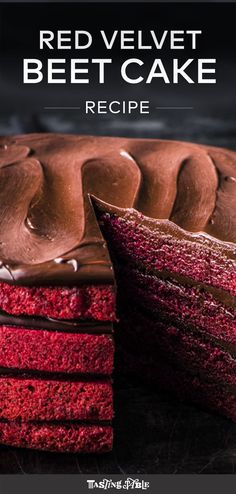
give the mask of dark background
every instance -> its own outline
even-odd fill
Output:
[[[236,149],[236,54],[236,4],[150,4],[143,2],[142,4],[104,5],[36,4],[0,5],[0,134],[46,131],[179,139],[212,144]],[[115,377],[115,444],[113,452],[107,455],[61,455],[0,447],[0,473],[73,473],[96,474],[189,473],[207,474],[214,473],[236,473],[236,426],[229,421],[191,406],[180,403],[173,398],[150,389],[142,383]],[[45,29],[132,29],[203,29],[197,56],[217,58],[217,85],[200,86],[184,83],[177,86],[160,84],[130,86],[119,82],[115,63],[106,85],[98,87],[95,83],[85,87],[51,85],[23,86],[21,82],[21,66],[23,57],[40,57],[37,33],[40,28]],[[59,112],[45,111],[43,106],[76,105],[86,97],[97,99],[110,99],[114,97],[129,99],[149,99],[160,106],[194,106],[193,110],[163,110],[152,112],[151,116],[105,116],[86,118],[76,111]],[[162,57],[167,63],[172,56],[188,58],[189,53],[178,51],[171,53],[167,52],[153,52],[152,57]],[[152,54],[143,51],[139,57],[148,61]],[[101,47],[97,46],[89,56],[101,55]],[[120,63],[121,55],[118,49],[112,56]],[[134,55],[127,50],[121,54],[124,59]],[[64,59],[66,52],[61,51],[58,56]]]
[[[16,112],[21,115],[40,114],[45,122],[52,117],[52,112],[43,110],[45,106],[79,106],[84,99],[149,99],[153,107],[158,106],[194,106],[191,118],[201,113],[221,115],[227,111],[232,114],[236,108],[236,70],[234,62],[236,47],[236,4],[225,3],[217,4],[196,4],[146,3],[138,4],[128,3],[122,4],[75,4],[66,2],[62,4],[0,4],[0,57],[1,71],[0,78],[1,114]],[[154,79],[151,84],[128,84],[121,79],[120,66],[123,61],[132,57],[142,58],[146,65],[139,70],[146,76],[154,58],[161,58],[170,75],[170,66],[172,58],[178,58],[183,62],[189,58],[217,58],[216,70],[217,84],[189,84],[181,78],[179,84],[166,84],[160,79]],[[91,65],[91,84],[22,84],[22,59],[31,57],[40,59],[55,58],[113,58],[113,64],[108,66],[105,84],[97,84],[96,68]],[[97,33],[101,28],[110,34],[115,29],[131,29],[147,31],[153,29],[160,33],[165,29],[201,29],[203,34],[198,36],[197,50],[190,50],[190,43],[186,44],[186,50],[170,50],[167,42],[162,50],[120,50],[117,45],[110,51],[104,49],[104,45]],[[57,30],[62,29],[84,29],[92,32],[94,40],[92,47],[87,50],[39,50],[39,29]],[[78,131],[86,132],[91,119],[78,112],[66,112],[66,119],[75,118],[78,122]],[[142,121],[157,121],[163,117],[163,112],[153,109],[151,116],[142,116]],[[125,116],[113,117],[112,120],[127,120]],[[110,117],[100,116],[102,124]]]

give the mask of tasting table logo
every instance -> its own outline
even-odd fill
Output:
[[[104,478],[103,479],[98,481],[93,479],[88,479],[87,481],[87,485],[88,489],[96,489],[111,490],[109,489],[120,490],[122,489],[127,490],[133,490],[137,489],[145,491],[149,489],[150,485],[150,483],[146,481],[138,479],[139,478],[134,479],[130,477],[126,478],[128,479],[120,480],[115,480]]]

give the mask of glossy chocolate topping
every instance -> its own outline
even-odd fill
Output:
[[[85,282],[113,282],[112,267],[105,242],[100,231],[90,196],[101,199],[104,209],[112,207],[139,211],[148,218],[153,219],[152,224],[162,222],[165,229],[174,228],[196,240],[220,241],[223,248],[235,256],[236,230],[236,152],[217,148],[171,141],[92,137],[51,134],[34,134],[0,139],[0,279],[14,284],[31,285],[40,284],[73,285]]]

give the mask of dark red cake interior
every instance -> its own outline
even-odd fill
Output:
[[[10,314],[17,315],[39,316],[48,317],[59,319],[92,319],[100,321],[115,321],[115,299],[114,288],[111,286],[100,286],[64,287],[31,287],[10,285],[6,283],[0,283],[0,309]]]
[[[31,423],[27,422],[21,423],[13,421],[11,422],[0,422],[0,441],[4,444],[9,444],[16,447],[24,447],[42,450],[47,450],[55,452],[86,453],[107,453],[112,449],[113,439],[113,430],[111,426],[101,425],[84,425],[73,423],[64,424],[66,423],[57,424],[40,422],[38,423]]]
[[[45,134],[0,138],[0,438],[0,443],[46,450],[74,452],[106,452],[112,449],[113,388],[114,340],[116,344],[116,372],[130,376],[175,393],[179,399],[187,399],[236,421],[236,215],[236,155],[231,151],[193,144],[168,141]]]

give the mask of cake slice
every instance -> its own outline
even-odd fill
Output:
[[[112,449],[113,439],[113,430],[111,426],[97,425],[68,424],[62,423],[55,424],[51,423],[33,423],[3,422],[0,421],[0,442],[3,444],[19,447],[62,453],[62,452],[77,453],[107,453]]]

